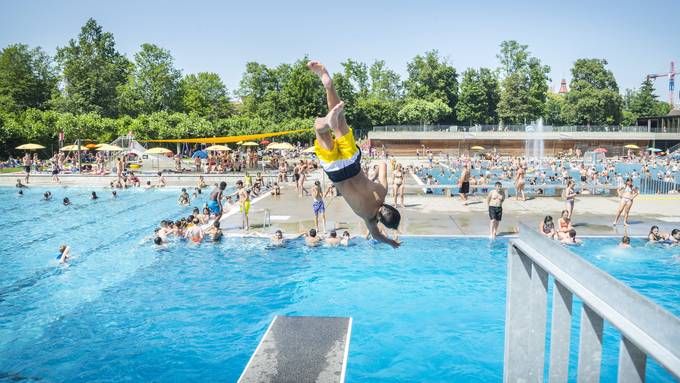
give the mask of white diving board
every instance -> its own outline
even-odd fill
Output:
[[[276,316],[271,323],[240,377],[238,383],[263,382],[282,383],[286,382],[297,383],[315,382],[320,383],[344,383],[351,332],[352,319],[345,317],[280,316]]]

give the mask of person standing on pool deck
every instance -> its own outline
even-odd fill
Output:
[[[29,182],[29,177],[31,169],[32,161],[30,154],[27,152],[23,158],[22,160],[24,168],[25,174],[25,183],[28,184]]]
[[[315,152],[326,173],[350,207],[359,217],[363,219],[370,233],[375,240],[389,244],[394,248],[399,247],[400,243],[385,236],[378,226],[379,221],[388,228],[396,230],[400,222],[400,214],[398,210],[391,206],[384,203],[388,188],[387,175],[387,165],[384,161],[379,168],[379,183],[371,182],[361,168],[361,152],[355,141],[352,130],[348,127],[343,113],[344,103],[339,98],[334,87],[329,73],[321,63],[314,61],[310,61],[307,67],[319,76],[326,91],[329,114],[324,118],[317,118],[314,125],[317,139],[315,141]],[[335,135],[335,139],[331,134],[331,129]]]
[[[626,227],[629,223],[628,222],[629,213],[633,203],[633,201],[639,194],[638,190],[633,186],[633,182],[631,178],[627,178],[625,183],[626,184],[616,190],[620,198],[620,203],[617,212],[616,217],[613,223],[613,226],[617,226],[622,212],[624,216],[624,224]]]
[[[495,183],[495,188],[488,193],[486,201],[487,201],[489,217],[490,217],[490,237],[492,240],[496,238],[498,226],[502,218],[502,204],[505,199],[505,194],[502,189],[502,185],[499,181]]]
[[[216,215],[216,220],[219,221],[223,213],[222,198],[222,194],[226,187],[228,185],[223,181],[219,183],[219,187],[215,187],[211,193],[209,198],[208,207],[212,213]]]
[[[469,163],[468,163],[463,166],[463,169],[458,183],[459,189],[459,194],[464,202],[464,204],[466,207],[468,203],[467,200],[467,195],[469,192],[470,165]]]
[[[249,218],[248,216],[251,203],[250,200],[249,192],[244,188],[244,184],[242,180],[238,180],[236,184],[238,189],[237,193],[238,197],[238,203],[240,207],[240,210],[242,214],[242,226],[245,231],[249,230]]]
[[[573,180],[569,180],[566,187],[564,191],[564,195],[566,204],[566,209],[564,209],[568,211],[568,218],[572,219],[574,206],[575,202],[575,196],[577,195],[574,189],[575,187],[575,183]]]
[[[311,193],[313,200],[313,209],[315,226],[317,231],[319,231],[319,215],[321,215],[322,221],[322,231],[325,235],[326,229],[325,231],[326,224],[325,205],[323,199],[323,193],[321,189],[320,181],[316,180],[312,188]]]

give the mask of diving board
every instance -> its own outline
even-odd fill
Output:
[[[344,382],[351,333],[352,319],[344,317],[282,316],[276,316],[271,323],[239,379],[238,383],[265,382],[280,383],[287,382],[303,383],[307,382],[328,383],[340,383]]]

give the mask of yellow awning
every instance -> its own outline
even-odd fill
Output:
[[[251,140],[255,141],[270,137],[273,137],[305,132],[310,130],[306,129],[298,129],[289,131],[265,133],[259,134],[235,136],[219,137],[197,138],[171,139],[157,140],[143,140],[140,142],[154,142],[177,143],[209,143],[213,144],[220,143],[235,143],[241,141],[247,141]]]

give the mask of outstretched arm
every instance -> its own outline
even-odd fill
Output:
[[[382,162],[379,166],[379,172],[378,177],[379,183],[383,185],[383,186],[386,190],[388,189],[387,174],[387,166],[386,162]]]
[[[377,222],[366,220],[365,219],[365,223],[371,236],[376,240],[387,244],[391,246],[396,249],[400,246],[400,242],[398,242],[385,236],[378,226]]]

